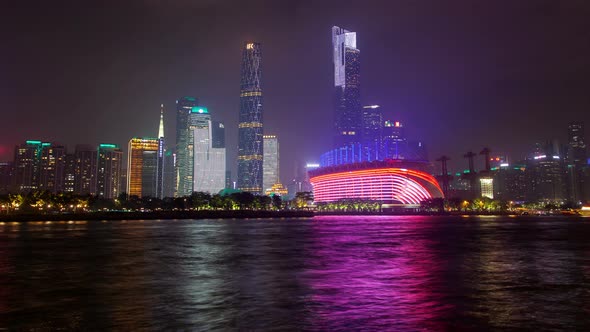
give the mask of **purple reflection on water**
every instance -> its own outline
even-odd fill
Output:
[[[357,217],[327,216],[314,218],[313,229],[315,243],[307,251],[309,255],[306,259],[307,268],[303,276],[311,289],[311,313],[308,324],[314,328],[341,329],[368,326],[375,328],[394,328],[407,330],[451,328],[445,318],[456,307],[448,302],[445,280],[440,278],[442,272],[447,269],[447,261],[432,250],[438,243],[423,232],[425,217],[394,217],[390,216],[361,218]],[[367,222],[366,227],[359,227],[358,222]]]

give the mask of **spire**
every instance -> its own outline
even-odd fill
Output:
[[[164,136],[164,119],[163,114],[164,110],[164,106],[165,105],[161,104],[161,110],[159,127],[158,138],[163,138]]]

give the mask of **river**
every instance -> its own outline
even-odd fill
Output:
[[[0,223],[0,330],[122,330],[126,331],[183,330],[298,330],[321,331],[352,330],[408,331],[555,330],[590,330],[590,218],[546,217],[533,218],[482,217],[370,216],[326,216],[303,219],[98,221]]]

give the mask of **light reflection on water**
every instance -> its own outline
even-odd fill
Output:
[[[213,329],[264,330],[460,330],[507,329],[585,330],[590,326],[590,220],[550,218],[477,217],[367,216],[331,217],[289,220],[238,220],[90,221],[14,223],[0,224],[0,328],[12,330],[61,329],[106,330],[209,330]]]

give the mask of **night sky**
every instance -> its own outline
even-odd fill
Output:
[[[432,161],[444,153],[452,158],[452,170],[467,168],[462,153],[488,146],[495,152],[507,152],[513,161],[521,158],[538,142],[554,138],[566,140],[568,121],[583,121],[590,127],[590,1],[439,1],[358,1],[272,1],[186,0],[98,1],[15,1],[2,5],[0,16],[0,113],[0,161],[12,160],[14,145],[28,139],[61,142],[73,150],[75,143],[115,143],[125,147],[132,136],[157,136],[160,103],[168,107],[165,116],[168,144],[174,144],[174,101],[185,94],[198,97],[215,119],[226,123],[229,167],[235,177],[239,102],[241,48],[245,41],[260,41],[263,53],[264,134],[278,134],[281,148],[281,179],[286,183],[293,177],[297,164],[318,160],[321,153],[331,148],[333,111],[332,102],[333,84],[331,50],[331,26],[337,25],[357,33],[357,45],[361,52],[361,91],[363,104],[380,104],[387,119],[403,121],[409,137],[425,141]],[[478,169],[484,163],[478,157]]]

